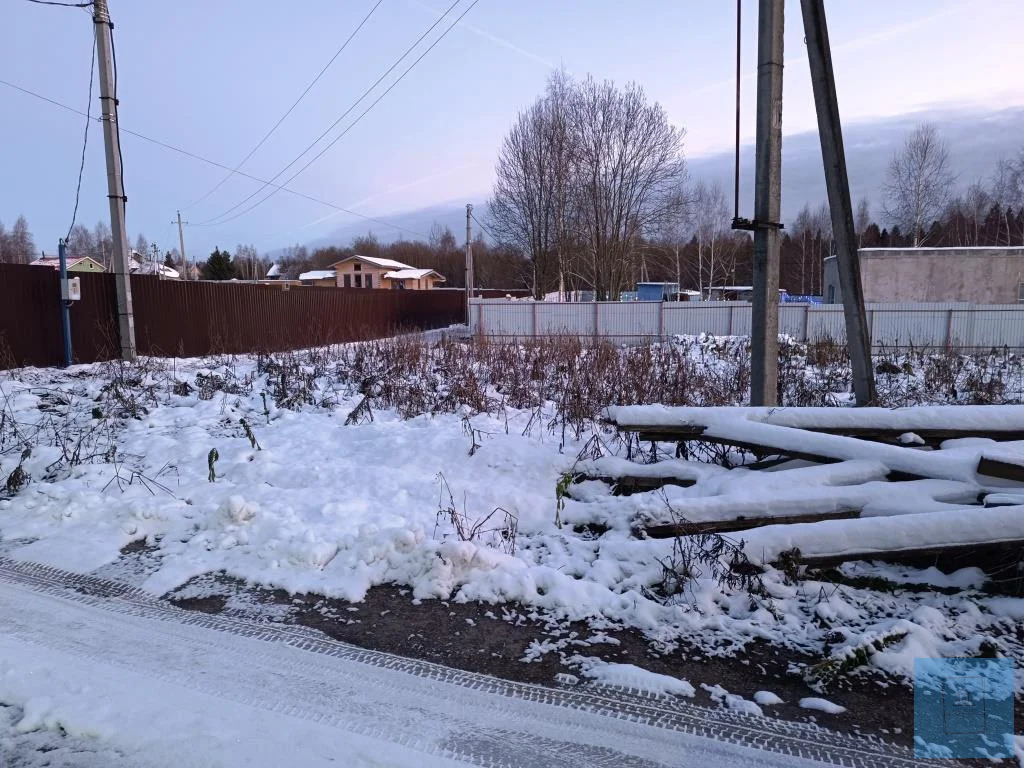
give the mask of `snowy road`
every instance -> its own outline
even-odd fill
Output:
[[[684,766],[915,765],[907,752],[876,743],[829,734],[814,727],[753,718],[664,699],[639,698],[598,689],[557,690],[503,681],[348,646],[301,627],[258,624],[234,618],[185,612],[125,585],[0,558],[0,702],[23,711],[20,731],[48,728],[97,745],[133,766],[450,766]],[[28,741],[0,728],[0,762],[25,760]]]

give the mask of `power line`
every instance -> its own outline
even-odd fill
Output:
[[[80,165],[76,188],[73,212],[65,242],[69,240],[76,221],[80,199],[80,195],[85,163],[91,117],[91,108],[95,70],[96,50],[96,41],[94,35],[90,61],[90,76],[89,81],[86,117]]]
[[[264,189],[281,176],[317,144],[349,114],[355,109],[357,105],[371,93],[373,89],[385,79],[447,15],[462,0],[455,0],[448,8],[410,47],[397,59],[390,66],[355,102],[309,145],[276,174],[271,179],[268,183],[261,187],[227,210],[200,223],[200,227],[213,224],[217,219],[225,219],[221,223],[232,220],[224,218],[264,191]],[[260,200],[253,206],[261,204],[264,200]],[[250,208],[242,212],[243,214],[252,209]]]
[[[499,242],[498,238],[486,227],[476,218],[475,214],[471,213],[471,217],[474,222],[479,226],[481,230],[489,236],[495,243]]]
[[[71,3],[63,2],[58,2],[55,0],[27,0],[30,2],[44,5],[65,7],[78,8],[87,8],[93,6],[92,2]]]
[[[361,214],[320,198],[281,185],[276,188],[301,198],[320,204],[341,212],[422,238],[428,239],[427,235],[383,220]],[[190,158],[224,170],[231,170],[230,166],[126,128],[120,128],[124,133]],[[90,117],[85,112],[0,78],[0,85],[4,85],[55,106],[81,116]],[[262,184],[269,183],[261,178],[238,170],[237,174]],[[99,117],[90,119],[99,121]]]
[[[218,189],[246,163],[262,146],[292,112],[324,74],[362,28],[384,0],[377,0],[370,10],[335,53],[287,110],[270,129],[237,165],[213,187],[200,197],[187,205],[185,209],[191,208],[206,199]]]
[[[371,103],[369,107],[365,110],[336,137],[330,142],[316,155],[294,174],[283,183],[287,185],[327,152],[342,138],[395,87],[401,82],[404,78],[458,23],[480,0],[474,0],[471,4],[466,8],[438,38],[433,41],[392,84]],[[217,224],[223,224],[231,221],[251,211],[274,196],[281,187],[276,187],[270,193],[252,205],[240,212],[228,218],[223,219]]]

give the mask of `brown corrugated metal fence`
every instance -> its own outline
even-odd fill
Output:
[[[198,356],[210,354],[275,351],[386,336],[400,331],[443,327],[464,321],[464,294],[452,292],[379,290],[294,286],[285,291],[280,285],[162,280],[153,276],[131,277],[138,353],[168,356]],[[55,365],[61,359],[57,272],[46,267],[0,264],[0,368],[28,365]],[[70,308],[74,362],[92,362],[116,357],[118,346],[114,279],[112,274],[81,274],[82,298]]]

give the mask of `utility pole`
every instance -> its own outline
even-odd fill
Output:
[[[755,171],[753,289],[751,335],[751,404],[756,406],[777,405],[779,301],[781,168],[784,0],[759,0]]]
[[[117,120],[117,101],[113,62],[113,26],[109,14],[107,0],[93,0],[93,19],[97,50],[100,87],[100,97],[105,149],[115,277],[119,335],[121,358],[125,360],[134,360],[136,356],[136,347],[128,255],[128,244],[125,223],[125,203]]]
[[[466,240],[465,271],[466,293],[466,323],[469,327],[471,323],[471,305],[470,301],[472,296],[474,279],[473,269],[472,250],[471,245],[472,241],[471,220],[473,207],[472,204],[466,204]]]
[[[182,280],[188,280],[188,266],[183,237],[183,224],[187,224],[188,222],[183,222],[180,211],[179,209],[177,212],[177,223],[179,238],[179,249],[182,261]]]
[[[823,0],[801,0],[801,5],[831,217],[838,272],[843,301],[848,350],[851,358],[855,398],[858,406],[871,405],[877,398],[871,360],[871,344],[865,309],[853,213],[826,18]]]

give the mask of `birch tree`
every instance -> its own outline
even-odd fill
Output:
[[[902,147],[891,159],[885,185],[885,214],[896,224],[912,233],[914,248],[924,244],[931,223],[941,215],[947,204],[955,178],[949,166],[949,148],[932,124],[922,124],[913,130]]]

